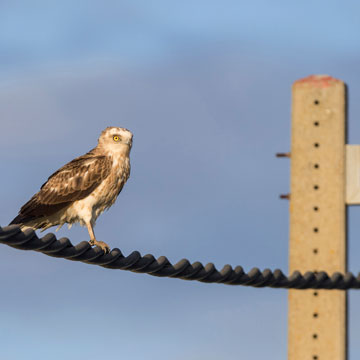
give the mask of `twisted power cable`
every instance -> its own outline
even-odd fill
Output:
[[[228,285],[240,285],[256,287],[265,287],[295,289],[335,289],[344,290],[360,288],[360,274],[356,277],[350,272],[344,274],[336,272],[330,276],[325,272],[308,272],[301,274],[298,270],[289,276],[285,276],[281,270],[277,269],[273,271],[266,269],[262,271],[255,267],[246,274],[241,266],[237,266],[233,269],[230,265],[225,265],[219,272],[211,262],[204,266],[199,262],[190,263],[187,259],[183,259],[173,265],[165,256],[161,256],[157,259],[151,254],[142,256],[137,250],[125,257],[117,247],[107,254],[99,247],[92,248],[88,242],[83,241],[75,246],[66,238],[57,239],[53,233],[49,233],[40,238],[30,229],[23,231],[17,226],[13,225],[0,228],[0,243],[8,245],[17,249],[37,251],[49,256],[63,258],[74,261],[78,261],[111,269],[126,270],[139,273],[145,273],[153,276],[177,278],[185,280],[194,280],[206,283],[220,283]]]

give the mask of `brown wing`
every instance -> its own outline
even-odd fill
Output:
[[[32,197],[21,209],[19,215],[24,218],[33,218],[47,216],[51,215],[75,201],[86,197],[109,175],[112,163],[108,157],[100,155],[96,155],[95,151],[90,152],[73,160],[58,170],[48,178],[47,182],[43,184],[39,192]]]

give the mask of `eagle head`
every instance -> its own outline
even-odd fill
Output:
[[[102,131],[98,140],[98,147],[100,147],[104,150],[109,153],[129,153],[132,145],[133,134],[127,129],[119,127],[108,127]]]

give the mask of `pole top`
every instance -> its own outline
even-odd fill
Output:
[[[328,75],[310,75],[310,76],[300,79],[294,82],[294,86],[303,85],[308,85],[316,87],[323,88],[331,86],[343,82],[340,80],[335,78]]]

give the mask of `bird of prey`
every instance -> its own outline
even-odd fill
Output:
[[[106,253],[110,251],[109,246],[104,242],[96,240],[93,228],[99,215],[113,204],[130,175],[130,160],[129,156],[132,145],[133,134],[128,129],[117,127],[107,127],[100,135],[97,146],[84,155],[76,158],[62,167],[51,175],[38,192],[25,204],[21,208],[18,215],[10,224],[15,224],[25,228],[40,229],[44,230],[57,224],[59,229],[66,222],[71,227],[74,222],[87,227],[90,237],[90,245],[100,246]]]

